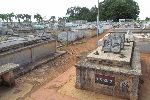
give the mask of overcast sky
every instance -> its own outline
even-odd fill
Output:
[[[59,17],[65,16],[67,9],[68,8],[74,6],[78,6],[91,8],[92,6],[97,5],[97,1],[99,0],[0,0],[0,13],[11,13],[11,12],[24,14],[25,13],[35,15],[33,14],[39,13],[43,16],[47,16],[45,17],[50,18],[50,16],[54,16],[52,15]],[[140,8],[140,12],[141,12],[139,17],[141,18],[139,19],[145,19],[145,17],[150,17],[150,0],[134,0],[139,3]],[[98,1],[102,1],[104,0],[100,0]]]

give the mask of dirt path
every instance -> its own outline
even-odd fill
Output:
[[[141,58],[142,72],[141,81],[142,79],[141,84],[139,95],[139,100],[150,100],[150,54],[142,53],[141,54]]]

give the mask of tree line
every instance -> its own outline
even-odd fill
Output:
[[[21,22],[22,19],[24,22],[31,22],[31,15],[27,14],[15,14],[12,12],[13,13],[0,14],[0,19],[4,22],[13,22],[14,17],[17,21],[18,19],[18,22]],[[39,14],[35,15],[34,14],[35,18],[37,18],[37,15]]]
[[[133,0],[105,0],[101,2],[100,1],[99,6],[100,20],[104,21],[107,20],[111,20],[118,21],[120,19],[132,19],[136,20],[137,19],[140,12],[140,10],[138,4],[138,3]],[[95,21],[96,21],[98,13],[98,7],[94,6],[90,9],[86,7],[82,7],[76,6],[78,7],[74,6],[76,7],[71,7],[67,9],[67,11],[66,15],[70,16],[69,17],[69,20],[86,20],[90,22]]]
[[[19,23],[22,22],[32,22],[31,17],[32,19],[32,15],[28,14],[15,14],[12,12],[13,13],[0,14],[0,19],[4,22],[13,22],[13,19],[16,19]],[[43,15],[36,13],[38,14],[36,14],[33,16],[35,20],[39,23],[43,22],[44,20],[42,16]],[[68,18],[66,17],[59,17],[58,20],[58,22],[63,22],[68,20]],[[55,23],[56,21],[56,17],[55,16],[51,16],[48,20],[50,22]]]

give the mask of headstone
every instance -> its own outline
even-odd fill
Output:
[[[14,33],[12,29],[8,29],[6,33],[8,35],[13,35]]]
[[[121,38],[119,37],[111,37],[113,38],[112,41],[111,51],[115,53],[119,53],[121,50]]]
[[[121,33],[114,33],[110,34],[102,40],[104,41],[102,42],[101,43],[102,47],[102,51],[107,52],[120,53],[121,49],[125,48],[124,47],[125,37],[125,35]]]
[[[134,37],[132,31],[128,30],[126,34],[125,33],[125,38],[126,42],[129,42],[134,41]]]
[[[102,51],[106,52],[110,52],[111,50],[111,42],[112,42],[110,38],[108,36],[107,38],[103,40],[103,42]]]

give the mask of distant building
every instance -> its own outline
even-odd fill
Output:
[[[86,24],[87,22],[87,20],[74,20],[70,22],[72,22],[78,24]]]
[[[119,19],[119,22],[125,22],[125,19]]]
[[[119,22],[133,22],[135,20],[133,19],[119,19]]]

